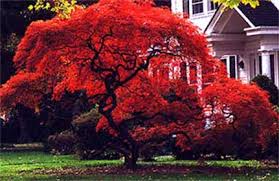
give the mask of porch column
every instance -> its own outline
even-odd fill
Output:
[[[270,56],[268,52],[263,52],[261,53],[262,61],[262,65],[261,63],[262,69],[262,75],[265,75],[269,77],[270,79],[271,77],[271,73],[270,60]]]

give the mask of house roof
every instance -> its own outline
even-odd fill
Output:
[[[253,8],[251,6],[247,5],[240,4],[240,6],[234,9],[237,11],[242,15],[243,15],[244,19],[250,23],[250,25],[257,26],[279,26],[279,11],[275,5],[272,2],[268,1],[260,1],[260,6]],[[214,14],[204,31],[205,32],[206,32],[208,28],[214,24],[214,21],[218,21],[218,16],[224,12],[222,7],[219,6],[217,10],[216,10]]]
[[[249,6],[241,5],[240,4],[239,8],[246,17],[256,26],[279,26],[279,12],[272,2],[266,1],[261,1],[259,6],[257,8],[253,8]]]

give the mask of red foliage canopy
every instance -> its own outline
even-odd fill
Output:
[[[210,110],[209,117],[217,124],[214,126],[221,126],[223,122],[234,122],[234,120],[244,120],[240,122],[236,121],[234,124],[247,124],[247,122],[254,121],[258,124],[263,124],[259,127],[264,128],[269,128],[271,122],[272,124],[276,117],[276,113],[272,110],[272,106],[268,99],[268,94],[255,85],[243,84],[240,81],[231,79],[221,79],[223,80],[214,83],[207,87],[203,92],[203,97],[206,105],[210,106]]]
[[[72,92],[78,90],[85,89],[93,102],[99,103],[103,101],[106,103],[104,111],[112,110],[108,101],[116,99],[108,92],[112,90],[117,98],[125,91],[124,87],[133,86],[133,82],[141,82],[141,80],[135,80],[130,82],[130,80],[139,75],[145,79],[148,77],[146,73],[141,72],[149,67],[156,69],[163,64],[171,64],[175,66],[176,62],[186,59],[193,61],[202,65],[204,70],[208,70],[212,71],[214,61],[208,54],[205,38],[199,34],[195,27],[189,22],[174,16],[168,10],[154,7],[149,3],[135,3],[131,0],[122,1],[116,0],[103,0],[98,3],[86,9],[77,9],[69,20],[62,20],[57,18],[47,21],[41,21],[33,22],[28,28],[18,48],[14,61],[20,73],[14,76],[1,90],[2,103],[4,108],[17,103],[22,103],[31,107],[38,102],[43,94],[48,93],[53,93],[54,98],[59,99],[64,92],[68,91]],[[32,92],[27,93],[22,96],[22,78],[26,84],[30,83],[29,88]],[[210,76],[207,71],[203,71],[204,79]],[[157,76],[155,80],[166,79],[166,77]],[[146,107],[143,100],[137,100],[142,102],[142,107]],[[147,87],[142,87],[142,90],[147,90]],[[36,94],[31,93],[36,90]],[[153,90],[149,92],[153,94]]]
[[[239,153],[245,151],[247,155],[249,151],[244,148],[259,147],[263,152],[267,147],[268,139],[277,137],[279,130],[278,124],[279,116],[273,109],[271,104],[268,99],[268,94],[255,85],[243,84],[240,81],[231,79],[223,79],[207,87],[203,92],[203,98],[207,106],[207,110],[206,114],[209,122],[209,126],[211,130],[207,136],[212,138],[205,138],[207,141],[214,138],[214,134],[218,133],[216,142],[222,143],[218,145],[224,147],[231,145],[229,147],[235,146],[239,155],[244,156]],[[228,134],[232,136],[229,140],[224,138],[220,140],[220,136]],[[251,150],[255,152],[257,150]]]

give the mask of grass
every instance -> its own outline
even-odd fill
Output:
[[[123,163],[119,160],[79,160],[72,155],[61,155],[59,156],[47,154],[40,152],[4,152],[0,154],[0,178],[3,177],[3,178],[16,177],[20,176],[22,172],[31,171],[38,169],[61,169],[64,167],[83,167],[94,166],[119,165]]]
[[[192,172],[185,174],[172,174],[174,173],[155,174],[94,174],[87,176],[74,176],[70,175],[56,176],[52,176],[40,174],[35,174],[33,171],[45,169],[54,170],[52,169],[74,168],[78,168],[82,169],[91,167],[102,166],[120,166],[123,162],[120,160],[78,160],[74,155],[65,155],[57,156],[39,152],[4,152],[0,154],[0,180],[122,180],[196,180],[233,180],[237,181],[242,180],[278,180],[278,172],[275,170],[263,170],[260,162],[253,160],[243,161],[245,160],[227,161],[222,161],[218,160],[214,161],[207,161],[202,164],[208,168],[229,168],[242,169],[243,167],[253,169],[253,172],[239,173],[213,173]],[[165,156],[161,157],[156,157],[156,161],[152,162],[139,162],[140,165],[178,165],[193,168],[200,166],[197,161],[177,160],[170,156]]]

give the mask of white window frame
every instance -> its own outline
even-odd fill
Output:
[[[270,52],[269,56],[270,58],[270,69],[271,77],[270,77],[271,79],[273,75],[274,79],[273,81],[275,84],[276,80],[277,74],[276,76],[277,72],[276,69],[276,54],[274,52]],[[272,76],[272,71],[271,68],[272,70],[271,63],[271,57],[273,54],[273,74]]]
[[[209,0],[207,1],[208,3],[208,11],[210,12],[215,11],[218,7],[218,3],[214,3],[213,0]],[[213,10],[211,4],[212,6],[212,4],[212,2],[214,7]]]
[[[183,12],[188,14],[189,16],[190,12],[190,2],[188,2],[192,0],[182,0],[183,2]]]
[[[257,67],[258,65],[257,75],[262,75],[263,74],[262,65],[263,64],[262,61],[262,56],[260,53],[257,57]]]
[[[205,1],[201,0],[198,2],[193,2],[193,0],[190,0],[189,6],[189,10],[191,13],[191,15],[195,15],[193,16],[198,15],[204,14],[206,10],[204,8],[204,2]],[[199,4],[203,5],[202,6],[203,11],[198,13],[194,13],[194,8],[192,8],[196,5],[198,5]]]

